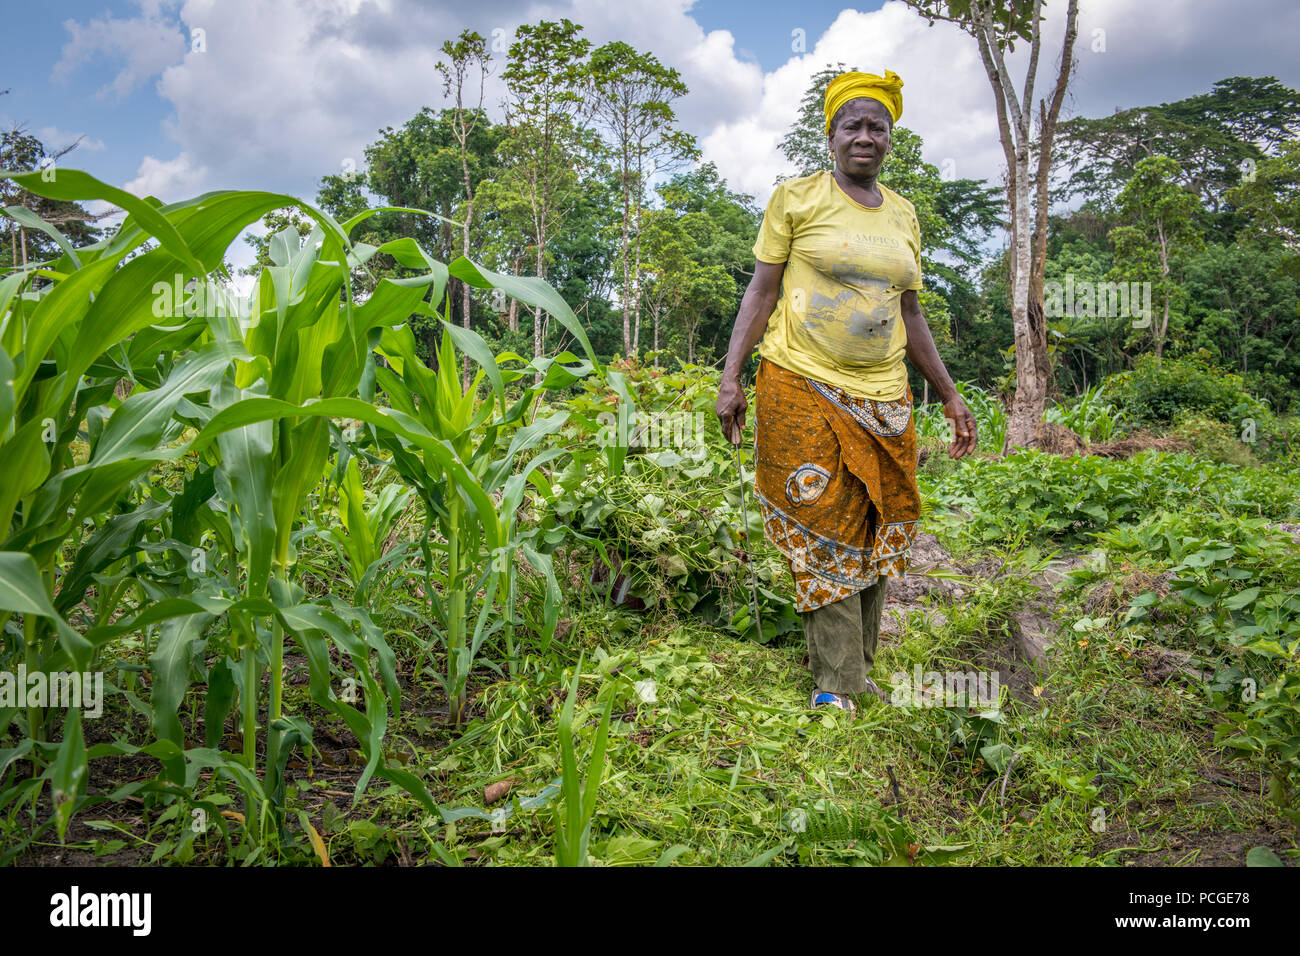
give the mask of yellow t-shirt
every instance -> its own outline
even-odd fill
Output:
[[[848,197],[828,170],[778,184],[769,202],[753,251],[757,259],[770,263],[786,262],[780,296],[760,346],[760,355],[783,367],[814,380],[841,388],[854,397],[893,402],[906,395],[907,377],[903,360],[907,341],[900,305],[902,291],[921,289],[920,233],[913,204],[881,184],[882,205],[872,209]]]

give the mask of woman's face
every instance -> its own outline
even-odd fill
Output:
[[[891,130],[890,115],[883,103],[871,98],[856,98],[848,102],[839,113],[829,138],[830,146],[838,168],[847,175],[856,178],[878,176],[885,157],[891,145]]]

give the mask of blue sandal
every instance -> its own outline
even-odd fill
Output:
[[[810,707],[815,708],[819,706],[831,705],[850,712],[856,711],[856,705],[845,695],[841,695],[814,689],[810,699]]]

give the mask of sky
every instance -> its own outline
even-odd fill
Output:
[[[497,50],[485,105],[500,120],[505,49],[518,24],[566,17],[582,25],[593,45],[621,39],[680,71],[691,92],[676,104],[679,119],[732,187],[765,202],[777,177],[790,172],[778,148],[812,75],[827,63],[841,62],[871,72],[895,71],[904,79],[902,124],[922,136],[924,158],[953,175],[1002,182],[1004,164],[996,130],[993,96],[974,39],[946,23],[930,25],[898,0],[846,6],[825,0],[767,3],[756,0],[477,0],[57,0],[6,6],[5,22],[11,37],[0,72],[0,125],[22,124],[54,149],[81,138],[63,162],[135,193],[172,201],[218,188],[260,188],[313,198],[321,176],[361,165],[364,149],[386,127],[398,127],[422,108],[445,105],[436,65],[440,44],[468,27],[482,33]],[[1081,0],[1075,74],[1063,116],[1099,116],[1127,107],[1172,101],[1208,91],[1215,81],[1231,76],[1270,76],[1300,88],[1300,60],[1293,52],[1300,29],[1300,5],[1290,0]],[[1059,60],[1065,3],[1049,0],[1037,97],[1047,95]],[[1023,45],[1008,60],[1013,76],[1024,77]]]

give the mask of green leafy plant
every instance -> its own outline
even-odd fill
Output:
[[[1089,443],[1108,442],[1120,436],[1128,427],[1128,417],[1126,413],[1102,398],[1105,389],[1105,385],[1093,385],[1069,404],[1054,404],[1046,410],[1043,420],[1067,427]]]
[[[567,698],[558,722],[562,772],[561,800],[557,803],[555,856],[557,866],[570,867],[587,865],[589,843],[599,788],[604,773],[609,728],[614,696],[606,694],[584,778],[580,776],[574,743],[573,720],[583,660],[580,656],[570,684]]]
[[[391,713],[401,715],[394,654],[366,606],[365,577],[381,558],[377,533],[395,519],[400,490],[367,512],[348,442],[333,420],[358,421],[439,522],[445,560],[438,603],[449,652],[447,691],[457,717],[464,707],[464,682],[495,600],[510,609],[514,549],[547,578],[546,640],[554,626],[559,597],[544,543],[518,530],[526,485],[549,489],[538,465],[563,451],[550,448],[516,474],[515,459],[556,431],[564,415],[522,424],[534,396],[575,382],[596,366],[584,333],[560,297],[541,280],[500,276],[463,259],[444,267],[407,238],[372,247],[350,243],[349,232],[373,210],[342,223],[289,196],[252,192],[218,192],[168,206],[140,200],[76,171],[61,170],[53,181],[36,173],[8,174],[20,186],[50,198],[114,202],[129,214],[113,236],[81,250],[61,241],[61,256],[0,279],[0,449],[12,465],[0,478],[0,621],[6,662],[19,659],[32,673],[114,667],[107,689],[147,716],[155,739],[141,747],[121,741],[86,746],[81,710],[69,708],[59,740],[49,741],[50,709],[0,708],[0,735],[17,725],[18,743],[0,752],[0,807],[36,800],[48,785],[60,838],[86,795],[88,761],[136,753],[159,761],[161,772],[120,792],[169,802],[208,767],[245,792],[245,833],[255,842],[284,836],[287,762],[292,751],[312,749],[312,725],[284,707],[284,651],[292,641],[308,660],[310,702],[345,722],[366,758],[354,798],[378,775],[404,788],[431,813],[438,809],[419,778],[384,758],[383,740]],[[444,323],[444,375],[431,374],[414,357],[408,317],[433,316],[450,274],[548,309],[586,349],[587,362],[566,353],[505,373],[477,334]],[[332,455],[341,465],[348,561],[358,605],[330,595],[307,598],[294,544]],[[268,211],[293,204],[315,223],[306,238],[291,227],[271,237],[269,259],[248,298],[232,296],[217,271],[230,241]],[[379,280],[363,303],[352,298],[352,274],[381,252],[413,274]],[[206,686],[202,709],[204,747],[190,747],[183,713],[195,676]],[[489,402],[459,386],[454,339],[493,388]],[[108,650],[141,634],[145,664],[112,663]],[[238,704],[242,752],[221,750],[224,723]],[[507,406],[506,378],[532,373],[542,381]],[[150,672],[148,700],[136,697],[135,673]],[[426,574],[435,573],[425,535]],[[469,597],[488,595],[474,610]]]

